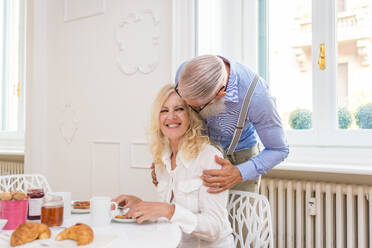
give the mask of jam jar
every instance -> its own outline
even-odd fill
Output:
[[[41,208],[43,200],[44,194],[44,193],[42,189],[29,189],[27,192],[27,193],[29,200],[28,213],[27,218],[30,220],[39,220],[41,216]]]
[[[62,196],[54,195],[52,193],[48,193],[44,198],[41,210],[41,223],[45,224],[51,227],[54,226],[58,226],[62,225],[63,221],[63,219],[64,205]]]

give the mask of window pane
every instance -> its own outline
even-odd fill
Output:
[[[0,2],[0,9],[1,13],[0,18],[0,53],[1,51],[0,66],[0,131],[17,131],[18,127],[18,119],[19,87],[19,37],[20,31],[19,27],[20,23],[19,20],[20,8],[18,0],[5,0]]]
[[[268,1],[269,5],[269,29],[268,33],[269,39],[269,82],[273,94],[278,100],[278,110],[282,118],[283,124],[286,129],[311,129],[312,125],[312,57],[311,51],[312,47],[311,4],[311,0],[285,0],[281,1]],[[285,14],[283,14],[283,6],[286,6],[285,10]]]
[[[337,25],[338,59],[337,74],[337,95],[338,117],[339,128],[346,129],[357,129],[372,128],[372,69],[371,65],[372,47],[372,17],[371,0],[338,0]]]
[[[243,42],[242,33],[242,0],[198,0],[197,3],[197,48],[196,55],[209,54],[216,54],[241,62],[242,60],[242,40]]]

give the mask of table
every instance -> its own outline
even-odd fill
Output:
[[[95,235],[94,241],[90,244],[85,246],[79,246],[86,248],[116,248],[120,247],[131,248],[173,248],[177,247],[181,239],[182,233],[179,227],[166,221],[159,220],[155,221],[148,221],[142,224],[132,223],[119,223],[111,222],[109,226],[101,228],[93,228]],[[71,240],[59,241],[55,241],[55,238],[58,233],[64,229],[64,227],[51,227],[52,235],[51,239],[41,240],[37,240],[18,247],[23,248],[50,247],[57,248],[77,247],[76,242]],[[90,214],[73,214],[71,218],[67,219],[63,224],[63,226],[70,226],[78,222],[90,225]],[[10,247],[10,238],[12,231],[1,230],[0,233],[0,247]]]

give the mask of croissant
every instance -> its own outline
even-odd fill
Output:
[[[11,246],[16,246],[24,244],[24,243],[32,241],[36,239],[45,239],[50,238],[51,234],[51,232],[47,225],[33,222],[25,222],[17,227],[15,231],[12,233],[10,241]]]
[[[59,241],[67,239],[69,239],[77,241],[77,246],[84,245],[88,244],[93,241],[94,235],[93,231],[88,225],[80,223],[75,224],[75,225],[65,229],[57,235],[56,240]]]

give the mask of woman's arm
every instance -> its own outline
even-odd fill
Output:
[[[229,192],[227,190],[217,193],[212,194],[207,192],[208,187],[201,185],[199,190],[198,199],[199,213],[194,213],[178,204],[175,204],[175,211],[173,217],[171,218],[171,222],[178,224],[184,232],[194,235],[201,239],[208,241],[213,241],[220,237],[220,234],[230,227],[228,220],[227,205]],[[202,170],[207,169],[219,169],[221,166],[215,162],[214,155],[223,156],[216,148],[209,146],[203,152],[203,156],[199,162]]]
[[[226,227],[225,223],[227,216],[227,211],[228,191],[224,191],[219,193],[212,194],[207,192],[208,187],[201,186],[199,193],[199,206],[200,212],[196,214],[178,204],[175,204],[175,209],[173,217],[170,220],[171,222],[179,225],[183,231],[183,232],[194,235],[201,239],[209,241],[213,241],[220,237],[220,233],[222,233]]]

